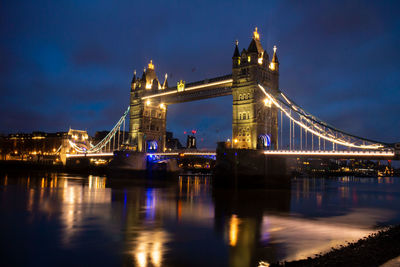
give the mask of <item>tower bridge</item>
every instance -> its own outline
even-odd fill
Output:
[[[271,145],[276,148],[278,139],[277,116],[277,108],[272,105],[266,105],[264,101],[265,96],[256,85],[260,84],[268,88],[274,94],[279,94],[279,63],[275,46],[272,58],[271,61],[267,51],[262,47],[257,29],[256,28],[248,48],[239,52],[238,42],[236,42],[232,59],[232,74],[187,84],[181,80],[176,87],[168,87],[167,74],[162,85],[156,76],[154,64],[150,62],[139,79],[135,72],[131,84],[130,115],[130,141],[133,148],[137,151],[143,152],[153,143],[157,143],[158,152],[165,151],[166,114],[168,105],[178,103],[227,95],[233,95],[233,117],[232,130],[234,139],[238,141],[233,144],[233,148],[256,149],[259,136],[268,135]]]
[[[247,49],[239,50],[239,42],[235,43],[232,59],[232,74],[210,78],[195,82],[187,83],[181,80],[174,86],[169,86],[167,74],[162,83],[158,78],[152,60],[145,69],[141,77],[137,76],[135,71],[131,82],[130,99],[130,105],[116,125],[102,141],[88,149],[84,154],[99,153],[111,153],[115,150],[128,149],[141,153],[153,153],[157,158],[169,156],[166,151],[166,135],[167,111],[169,105],[223,96],[232,95],[232,139],[227,146],[231,149],[264,151],[263,154],[269,157],[314,157],[380,159],[400,159],[400,144],[390,144],[352,135],[334,127],[309,113],[299,106],[284,93],[279,86],[279,63],[276,45],[272,50],[272,57],[263,47],[260,41],[260,35],[256,27]],[[121,127],[124,133],[126,117],[129,117],[129,134],[121,140],[119,136]]]

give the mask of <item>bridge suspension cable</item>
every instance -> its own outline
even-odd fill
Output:
[[[129,105],[124,113],[108,134],[99,142],[95,145],[89,143],[89,148],[82,147],[77,144],[71,140],[68,140],[69,144],[77,153],[83,154],[96,153],[100,153],[104,151],[102,150],[114,151],[116,148],[119,149],[120,145],[123,145],[125,140],[125,122],[127,114],[129,113],[130,108]],[[121,127],[123,125],[122,133],[123,137],[120,141]],[[117,143],[117,147],[115,147],[115,143]],[[111,147],[111,142],[112,143],[112,150]],[[117,140],[114,139],[117,138]],[[108,145],[108,150],[107,148]]]
[[[266,91],[264,87],[259,84],[258,85],[262,92],[266,95],[270,102],[274,104],[290,121],[290,125],[289,129],[290,133],[290,149],[295,149],[295,131],[294,127],[296,123],[300,128],[300,134],[303,128],[306,134],[311,132],[311,141],[312,149],[314,149],[314,136],[318,136],[318,149],[321,150],[321,137],[323,140],[323,145],[325,149],[325,141],[328,141],[332,143],[333,150],[337,149],[337,145],[340,145],[351,148],[364,149],[380,149],[391,148],[386,144],[355,136],[344,132],[320,120],[302,109],[282,93],[276,97]],[[300,145],[302,148],[302,135],[301,136]],[[282,146],[282,136],[281,138],[281,148]],[[281,125],[282,123],[282,115],[281,117]],[[307,143],[307,137],[306,138]]]
[[[97,144],[93,147],[88,150],[88,153],[96,153],[100,151],[113,139],[113,149],[115,149],[115,136],[118,131],[118,148],[119,146],[119,136],[121,124],[122,126],[123,124],[125,128],[125,122],[126,117],[129,112],[130,108],[130,106],[129,105],[126,111],[125,111],[123,115],[116,124],[113,128],[107,135],[105,138],[104,138]],[[125,129],[123,130],[125,133]]]

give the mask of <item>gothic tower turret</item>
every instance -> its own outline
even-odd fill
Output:
[[[258,87],[260,83],[272,93],[276,95],[279,91],[279,65],[275,50],[272,61],[270,63],[268,54],[263,48],[260,41],[260,36],[256,27],[247,50],[243,49],[239,57],[239,49],[236,45],[233,59],[232,75],[233,77],[232,91],[233,99],[233,110],[232,129],[233,147],[238,148],[254,149],[258,148],[269,149],[277,149],[278,130],[277,121],[277,110],[269,101],[265,101],[265,96]]]
[[[131,85],[130,110],[130,120],[129,129],[130,143],[129,145],[132,149],[140,152],[153,151],[161,152],[165,150],[166,128],[166,120],[167,106],[163,103],[148,96],[164,89],[164,87],[160,83],[156,75],[154,64],[151,59],[146,70],[146,67],[140,80],[137,80],[135,72]],[[165,80],[164,85],[167,84]]]
[[[137,79],[136,76],[136,70],[134,70],[133,79],[132,77],[131,86],[131,90],[132,92],[135,88]]]
[[[238,45],[238,40],[236,40],[235,45],[234,53],[232,59],[232,64],[233,62],[232,67],[234,68],[239,66],[240,64],[240,55]]]

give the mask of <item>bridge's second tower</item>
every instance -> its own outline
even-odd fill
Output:
[[[163,84],[160,83],[156,75],[153,63],[150,61],[146,70],[146,67],[141,78],[137,78],[135,71],[131,84],[130,109],[130,119],[129,130],[130,144],[134,150],[141,152],[151,151],[154,152],[161,152],[165,150],[166,128],[166,124],[167,106],[159,101],[161,99],[143,100],[142,97],[151,94],[158,93],[168,87],[166,74]]]
[[[253,32],[253,37],[247,50],[243,49],[240,54],[237,41],[232,59],[233,63],[232,70],[233,82],[232,87],[233,107],[232,130],[233,148],[243,148],[252,149],[270,147],[272,150],[277,148],[278,129],[277,110],[270,102],[265,99],[265,96],[258,87],[258,83],[269,89],[272,94],[277,94],[279,91],[279,65],[275,46],[272,60],[270,61],[268,54],[262,47],[257,29]]]

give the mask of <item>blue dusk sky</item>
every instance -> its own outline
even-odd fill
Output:
[[[231,73],[231,59],[236,38],[241,50],[249,45],[254,27],[258,27],[263,47],[272,55],[272,46],[277,45],[280,64],[280,89],[306,110],[336,127],[353,134],[386,142],[400,141],[400,5],[398,1],[164,1],[61,1],[6,1],[0,4],[0,132],[4,134],[19,132],[46,131],[67,131],[69,127],[88,130],[90,134],[112,128],[129,104],[130,84],[134,68],[140,76],[144,67],[152,58],[158,76],[161,81],[165,73],[169,73],[169,84],[174,85],[180,79],[190,82]],[[167,128],[184,142],[184,131],[197,130],[201,147],[215,147],[215,142],[230,137],[232,115],[231,96],[169,106]]]

